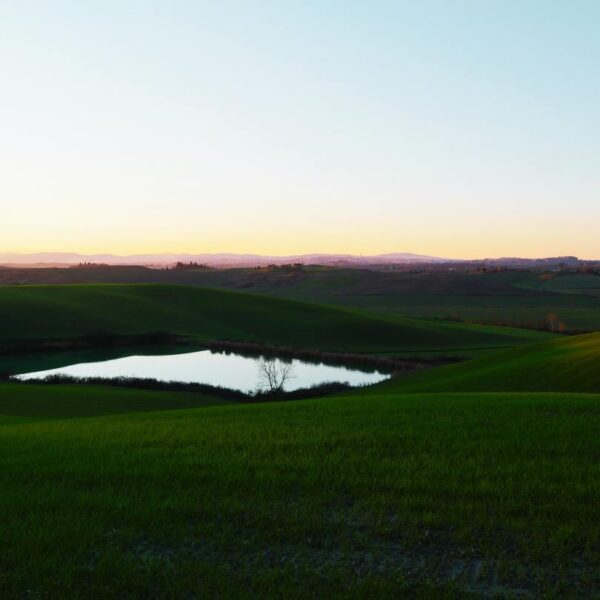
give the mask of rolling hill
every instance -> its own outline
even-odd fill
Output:
[[[98,416],[110,414],[197,408],[205,406],[228,404],[227,400],[196,393],[140,390],[87,385],[74,385],[46,386],[38,384],[22,384],[0,383],[0,423],[3,417],[16,417],[40,419],[55,419]]]
[[[381,384],[379,389],[387,389],[391,392],[500,392],[600,392],[600,332],[565,338],[504,350],[463,363],[439,367],[426,373],[418,373]]]
[[[326,398],[247,405],[227,404],[204,395],[77,385],[0,384],[0,506],[6,526],[0,529],[0,594],[16,598],[24,588],[31,596],[110,597],[194,597],[209,592],[226,597],[256,597],[284,592],[285,597],[396,597],[435,598],[516,596],[594,597],[600,587],[597,576],[598,521],[598,394],[572,392],[600,391],[598,374],[600,333],[503,348],[485,357]],[[21,286],[0,288],[2,337],[75,335],[98,330],[129,333],[165,329],[207,338],[221,335],[257,337],[268,341],[351,348],[437,347],[442,344],[516,344],[547,335],[462,324],[376,317],[350,310],[260,296],[192,287],[151,285]]]
[[[264,294],[296,300],[356,308],[383,315],[407,316],[430,319],[463,321],[550,330],[549,315],[554,315],[558,325],[572,334],[600,330],[600,277],[597,273],[541,272],[518,270],[484,271],[421,270],[417,267],[410,272],[373,270],[364,268],[290,267],[219,269],[188,268],[176,269],[153,269],[140,266],[98,266],[79,268],[42,268],[0,269],[0,284],[154,283],[201,286]]]
[[[126,335],[161,332],[193,336],[200,340],[228,339],[235,340],[252,340],[279,345],[350,352],[386,352],[409,353],[427,352],[468,354],[472,351],[510,346],[546,338],[550,334],[520,330],[405,318],[372,315],[355,310],[243,293],[190,286],[156,285],[60,285],[56,286],[0,286],[0,340],[68,339],[101,332]]]

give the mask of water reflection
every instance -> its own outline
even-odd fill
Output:
[[[216,353],[209,350],[201,350],[192,352],[148,356],[137,354],[114,359],[90,362],[72,360],[71,364],[49,369],[33,371],[20,370],[18,377],[23,380],[43,378],[52,375],[66,375],[76,377],[103,377],[108,378],[121,377],[150,378],[165,381],[174,381],[207,384],[235,389],[246,392],[252,392],[258,389],[273,391],[285,389],[289,391],[329,382],[341,382],[356,386],[376,383],[388,378],[388,375],[377,372],[365,372],[352,368],[309,363],[295,359],[289,361],[248,357],[230,353]]]

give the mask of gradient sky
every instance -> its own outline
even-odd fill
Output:
[[[600,3],[596,0],[361,1],[297,0],[162,0],[24,0],[0,2],[0,251],[151,252],[253,252],[279,254],[310,252],[372,253],[406,251],[453,257],[574,255],[600,259]]]

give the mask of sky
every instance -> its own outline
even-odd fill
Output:
[[[380,253],[402,251],[457,258],[572,255],[600,259],[600,3],[596,0],[361,1],[349,0],[159,0],[9,0],[0,5],[0,252],[78,251],[83,253],[246,252],[281,255],[314,252]]]

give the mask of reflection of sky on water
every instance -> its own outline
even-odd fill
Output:
[[[237,389],[244,391],[255,390],[261,382],[259,359],[232,354],[213,353],[207,349],[190,353],[158,356],[132,356],[101,362],[82,363],[55,369],[24,374],[19,376],[22,379],[42,378],[49,375],[62,374],[77,377],[120,377],[151,378],[160,380],[203,383]],[[293,390],[327,382],[344,382],[353,385],[372,384],[386,379],[387,375],[375,372],[369,373],[338,366],[316,365],[293,359],[292,378],[287,381],[284,389]]]

